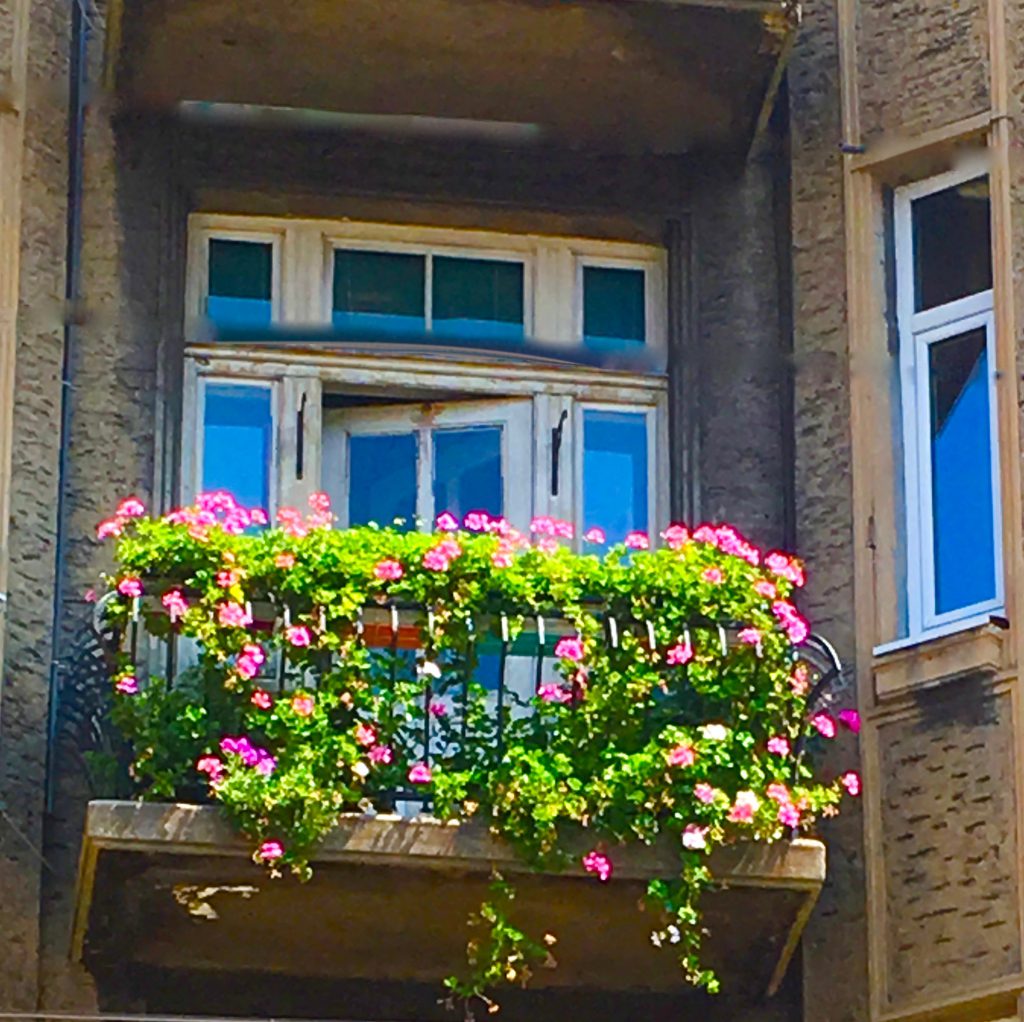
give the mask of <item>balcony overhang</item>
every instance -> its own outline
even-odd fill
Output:
[[[180,109],[182,103],[225,104],[216,111],[275,122],[360,131],[465,136],[611,151],[666,153],[745,153],[769,112],[799,19],[796,0],[416,0],[291,0],[287,3],[240,3],[236,0],[113,0],[107,70],[121,103],[131,108]]]
[[[515,919],[530,933],[556,933],[558,968],[535,975],[534,987],[680,993],[685,987],[671,953],[655,951],[648,940],[652,920],[637,909],[648,880],[678,870],[678,856],[670,846],[616,850],[616,877],[606,885],[583,875],[540,875],[527,872],[510,850],[478,827],[384,817],[344,817],[317,854],[312,881],[272,880],[250,861],[250,849],[230,830],[216,807],[99,801],[89,805],[79,874],[72,954],[99,975],[111,963],[182,972],[259,973],[313,979],[435,983],[462,964],[467,933],[464,921],[484,898],[492,868],[516,877]],[[774,845],[746,844],[717,850],[709,862],[717,883],[703,906],[710,933],[704,958],[719,971],[731,995],[753,999],[772,993],[779,984],[825,878],[825,849],[817,840],[800,840]]]

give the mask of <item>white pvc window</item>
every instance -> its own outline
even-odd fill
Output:
[[[922,638],[982,622],[1003,607],[1003,593],[990,220],[987,177],[976,170],[944,175],[897,190],[895,201],[895,231],[903,465],[904,515],[905,637]]]

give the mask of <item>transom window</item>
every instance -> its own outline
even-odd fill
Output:
[[[909,637],[924,636],[979,622],[1002,609],[1003,599],[989,191],[986,175],[954,173],[897,190],[895,208],[905,539],[903,557],[906,582],[905,632]]]
[[[504,516],[524,529],[532,516],[544,514],[576,522],[580,530],[599,524],[613,543],[633,530],[652,531],[667,513],[664,253],[658,247],[610,241],[370,224],[196,216],[191,221],[183,498],[201,489],[224,488],[267,508],[302,503],[312,491],[326,489],[342,525],[401,521],[406,528],[429,523],[444,509],[461,516],[476,510]]]

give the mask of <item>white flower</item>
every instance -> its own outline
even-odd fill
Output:
[[[667,931],[669,935],[670,943],[675,944],[679,943],[681,936],[679,928],[671,923],[667,928]]]
[[[353,764],[352,769],[354,774],[362,778],[366,778],[370,772],[370,768],[365,762],[360,760]]]
[[[709,724],[704,726],[701,730],[702,737],[707,740],[724,740],[728,733],[726,727],[720,724]]]
[[[434,662],[430,661],[426,661],[418,667],[418,672],[421,677],[431,677],[437,679],[441,677],[441,668]]]
[[[690,824],[685,827],[682,837],[682,843],[685,848],[692,850],[699,850],[706,848],[706,838],[707,828],[699,826],[695,824]]]
[[[652,932],[650,936],[651,942],[656,948],[660,948],[663,946],[662,935],[656,931]]]

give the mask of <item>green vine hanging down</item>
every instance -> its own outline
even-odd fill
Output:
[[[641,532],[609,547],[599,527],[587,530],[577,553],[568,523],[535,518],[529,536],[481,513],[439,516],[434,533],[370,526],[335,531],[326,498],[315,494],[308,514],[282,508],[275,524],[221,492],[154,519],[131,497],[98,530],[99,539],[116,538],[116,572],[106,579],[105,612],[116,628],[194,641],[198,663],[172,680],[159,677],[125,652],[114,679],[114,719],[135,750],[130,776],[143,799],[202,798],[219,802],[230,821],[253,842],[254,858],[276,875],[287,869],[308,878],[310,859],[341,813],[391,809],[396,797],[415,798],[443,820],[479,820],[537,870],[582,868],[600,882],[612,882],[617,848],[668,839],[679,847],[679,873],[649,885],[658,921],[651,940],[676,954],[689,981],[715,991],[719,980],[701,966],[700,897],[713,881],[706,864],[714,847],[737,841],[778,841],[811,829],[818,816],[834,814],[843,795],[860,793],[855,772],[819,779],[799,751],[807,739],[833,738],[839,726],[859,730],[857,712],[809,706],[813,672],[799,657],[809,629],[791,599],[804,580],[800,562],[780,552],[762,554],[729,526],[668,527],[655,550]],[[482,999],[497,978],[520,982],[549,950],[511,925],[511,889],[503,881],[478,915],[467,974],[447,981],[451,993],[466,1002]],[[527,662],[541,647],[553,667],[524,691],[484,684],[495,663]],[[593,836],[590,851],[577,863],[566,849],[581,832]]]

